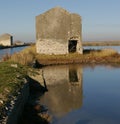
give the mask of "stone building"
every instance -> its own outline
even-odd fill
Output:
[[[36,47],[37,53],[48,54],[67,54],[71,52],[76,52],[81,54],[83,53],[82,44],[82,31],[81,16],[77,14],[73,13],[70,13],[64,9],[59,7],[54,7],[56,8],[53,8],[44,13],[37,16],[36,17]]]
[[[16,40],[18,41],[14,41],[14,45],[22,45],[26,44],[22,41]]]
[[[12,36],[9,34],[4,34],[0,36],[0,45],[5,46],[9,46],[13,45],[13,36]]]

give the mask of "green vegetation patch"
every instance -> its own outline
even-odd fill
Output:
[[[8,96],[11,95],[13,95],[22,87],[26,80],[28,69],[28,67],[23,66],[19,64],[8,62],[1,62],[0,65],[0,101],[6,102],[8,100]]]

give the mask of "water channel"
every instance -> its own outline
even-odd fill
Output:
[[[116,67],[108,66],[94,66],[70,65],[63,65],[61,66],[55,66],[47,67],[43,68],[44,75],[46,82],[48,90],[41,98],[40,100],[41,104],[43,104],[47,106],[49,111],[52,116],[52,120],[51,124],[120,124],[120,112],[119,108],[120,102],[120,68]]]
[[[23,46],[21,47],[16,47],[12,48],[0,49],[0,59],[1,61],[2,57],[8,54],[11,55],[12,54],[20,51],[29,46]]]

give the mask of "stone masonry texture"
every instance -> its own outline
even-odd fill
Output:
[[[44,13],[37,16],[36,17],[36,47],[37,53],[46,54],[68,54],[69,52],[69,43],[71,40],[76,41],[77,41],[76,50],[78,53],[82,54],[82,31],[81,16],[77,15],[79,14],[74,14],[70,13],[64,9],[60,7],[56,7],[54,8],[53,8]]]
[[[13,45],[13,36],[11,36],[11,35],[6,33],[6,34],[1,35],[0,38],[0,45],[5,46],[9,46]]]

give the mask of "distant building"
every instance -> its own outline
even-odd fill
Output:
[[[24,45],[25,43],[21,41],[16,41],[15,40],[14,45]]]
[[[13,45],[13,36],[9,34],[4,34],[0,36],[0,45],[5,46],[9,46]]]
[[[70,13],[64,9],[59,7],[55,7],[44,13],[37,16],[36,17],[36,47],[37,53],[48,54],[68,54],[72,52],[76,52],[81,54],[83,53],[82,42],[82,31],[81,16],[77,14]]]

